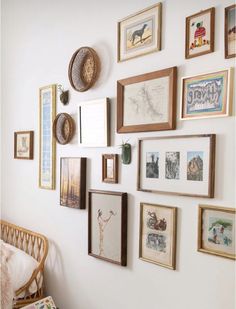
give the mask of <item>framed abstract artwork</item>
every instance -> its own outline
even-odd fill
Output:
[[[88,238],[88,254],[94,257],[113,263],[123,266],[126,266],[127,258],[127,193],[95,190],[89,190],[89,204],[88,225],[89,229]]]
[[[198,235],[198,251],[223,257],[232,259],[236,260],[236,253],[235,248],[236,244],[235,239],[236,234],[235,223],[235,216],[236,212],[235,208],[230,208],[214,206],[206,205],[199,205]]]
[[[161,25],[162,5],[163,4],[159,3],[154,5],[127,17],[118,22],[118,62],[123,61],[143,55],[157,51],[161,50]]]
[[[213,6],[212,8],[205,10],[193,15],[186,18],[186,33],[185,54],[185,58],[191,58],[203,55],[209,53],[214,52],[214,38],[215,16],[215,9]]]
[[[102,157],[102,181],[108,183],[118,183],[118,155],[116,154],[103,154]]]
[[[230,6],[225,8],[225,58],[229,58],[236,57],[236,4],[234,4]]]
[[[139,258],[145,261],[153,263],[171,269],[175,269],[176,251],[176,234],[177,212],[177,208],[167,206],[150,204],[146,203],[140,203],[140,225],[139,248]]]
[[[60,184],[60,206],[66,206],[71,208],[86,209],[86,158],[61,158]]]
[[[205,134],[203,135],[197,135],[175,136],[162,137],[144,138],[139,140],[138,147],[138,190],[148,192],[164,193],[189,196],[214,198],[215,151],[215,144],[216,136],[213,134]]]
[[[56,141],[53,135],[53,122],[56,116],[56,84],[40,88],[39,93],[39,121],[40,125],[39,130],[39,134],[40,138],[39,143],[39,187],[46,189],[55,189],[55,165],[56,145]]]
[[[21,131],[17,132],[14,132],[14,158],[17,159],[25,159],[32,160],[33,158],[34,137],[34,132],[32,131]]]
[[[124,133],[169,130],[175,129],[176,119],[176,91],[177,69],[176,67],[171,67],[166,69],[128,78],[117,81],[117,133]]]
[[[182,97],[181,120],[189,120],[203,118],[217,117],[230,116],[232,107],[232,95],[233,85],[232,81],[233,75],[233,68],[223,70],[190,77],[184,77],[182,80]]]

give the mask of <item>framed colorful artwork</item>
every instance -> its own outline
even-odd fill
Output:
[[[34,136],[34,132],[32,131],[20,131],[14,133],[14,158],[17,159],[25,159],[32,160],[33,158]]]
[[[236,4],[234,4],[230,6],[225,8],[225,58],[229,58],[236,57]]]
[[[161,50],[161,26],[162,4],[158,3],[123,19],[118,22],[118,62],[123,61],[143,55],[157,51]]]
[[[195,57],[203,55],[209,53],[214,52],[214,38],[215,16],[215,9],[213,6],[212,8],[205,10],[193,15],[186,18],[186,32],[185,55],[186,59]]]
[[[177,67],[172,67],[166,69],[128,78],[117,81],[117,133],[123,133],[169,130],[175,129],[176,119],[176,91]]]
[[[153,263],[171,269],[175,269],[176,251],[176,233],[177,211],[177,207],[171,207],[167,206],[150,204],[146,203],[140,203],[140,225],[139,248],[139,258],[145,261]]]
[[[102,157],[102,181],[108,183],[118,183],[118,155],[116,154],[103,154]]]
[[[61,163],[60,186],[60,206],[66,206],[72,208],[86,209],[86,158],[61,158]]]
[[[236,231],[235,226],[235,216],[236,212],[235,208],[228,208],[215,206],[205,205],[199,205],[198,235],[198,251],[223,257],[232,259],[236,259],[235,242]]]
[[[55,165],[56,145],[56,141],[53,136],[52,128],[53,126],[53,122],[56,116],[56,84],[40,88],[39,93],[39,124],[40,122],[39,133],[40,137],[39,144],[39,187],[45,189],[55,189]]]
[[[189,120],[203,118],[217,117],[230,116],[232,107],[232,96],[233,84],[232,80],[233,76],[233,68],[199,75],[190,77],[184,77],[182,80],[182,103],[181,114],[180,118],[183,120]]]
[[[139,139],[138,148],[138,190],[148,192],[164,193],[189,196],[214,198],[215,151],[215,134],[204,134],[202,135],[170,136],[166,137],[156,137]]]
[[[89,190],[89,199],[88,228],[89,226],[88,235],[88,254],[97,258],[126,267],[127,257],[127,193],[95,190]]]
[[[26,306],[20,308],[25,309],[57,309],[57,308],[51,296],[49,296],[47,297],[37,301],[36,302]]]

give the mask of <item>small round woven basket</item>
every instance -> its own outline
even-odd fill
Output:
[[[53,134],[58,143],[64,145],[70,142],[74,135],[75,131],[75,124],[73,119],[69,114],[65,113],[61,113],[57,115],[53,123]]]

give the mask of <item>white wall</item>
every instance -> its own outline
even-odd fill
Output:
[[[233,0],[180,0],[167,0],[163,2],[162,51],[120,63],[116,63],[117,21],[132,13],[154,4],[155,0],[109,0],[50,0],[2,0],[2,7],[2,128],[3,132],[2,147],[2,218],[25,227],[45,234],[50,240],[50,249],[46,270],[46,291],[53,296],[60,309],[144,309],[149,308],[168,309],[172,308],[181,309],[234,309],[234,261],[197,252],[197,224],[198,204],[202,203],[232,207],[235,206],[234,168],[235,162],[234,117],[183,122],[177,121],[177,131],[118,135],[115,133],[116,121],[116,80],[173,66],[178,66],[178,110],[180,105],[180,77],[231,67],[235,64],[233,59],[224,60],[224,7],[231,5]],[[205,199],[136,192],[137,138],[143,136],[162,136],[182,134],[199,134],[202,133],[217,133],[216,166],[216,193],[214,199]],[[76,116],[78,102],[108,96],[111,100],[111,124],[112,147],[105,149],[79,149],[76,137],[71,144],[64,146],[57,145],[57,186],[55,191],[38,189],[38,132],[38,87],[59,82],[71,90],[71,99],[68,108],[57,103],[57,112],[68,112]],[[59,161],[61,156],[88,156],[87,188],[129,192],[128,215],[128,267],[121,267],[87,256],[87,210],[76,210],[59,206]],[[173,271],[138,260],[139,210],[139,202],[156,203],[178,207],[177,271]],[[207,55],[188,60],[184,58],[185,35],[185,17],[212,6],[216,7],[215,52]],[[81,46],[90,46],[96,49],[101,59],[102,69],[101,75],[95,87],[84,93],[78,93],[71,89],[67,76],[68,63],[73,52]],[[120,153],[119,145],[128,138],[133,147],[132,164],[120,167],[120,183],[115,185],[101,183],[101,153]],[[13,132],[19,130],[35,130],[35,160],[13,160]]]

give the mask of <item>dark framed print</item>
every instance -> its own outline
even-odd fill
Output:
[[[118,183],[118,155],[116,154],[103,154],[102,157],[102,181],[108,183]]]
[[[236,57],[236,4],[234,4],[230,6],[225,8],[225,58],[229,58]]]
[[[14,158],[17,159],[21,159],[32,160],[33,158],[34,137],[34,132],[32,131],[17,131],[19,132],[14,132]]]

